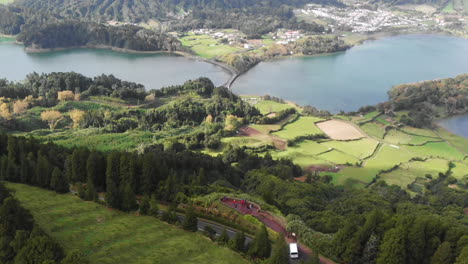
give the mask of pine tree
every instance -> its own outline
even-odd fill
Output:
[[[218,237],[217,242],[222,245],[226,245],[229,241],[229,236],[226,229],[224,228],[220,236]]]
[[[431,259],[431,264],[441,264],[452,263],[452,252],[451,243],[447,242],[444,242],[439,246],[437,250],[434,254]]]
[[[86,192],[85,196],[85,200],[90,201],[98,201],[98,195],[93,182],[91,178],[89,176],[88,178]]]
[[[120,209],[121,207],[121,195],[119,189],[118,183],[120,179],[119,169],[120,167],[120,155],[116,152],[114,152],[109,155],[107,159],[106,180],[106,201],[109,206],[113,208]]]
[[[262,227],[257,231],[254,241],[253,239],[252,245],[249,250],[249,254],[252,256],[262,258],[267,258],[270,256],[271,250],[271,244],[268,237],[268,233],[265,226],[263,224]]]
[[[245,236],[244,232],[237,232],[234,236],[229,242],[229,244],[230,248],[234,250],[239,252],[243,252],[245,248]]]
[[[289,262],[288,249],[286,242],[283,237],[284,236],[279,236],[274,246],[273,252],[271,257],[268,262],[270,264],[288,264]]]
[[[156,198],[156,194],[154,193],[151,197],[151,199],[149,203],[149,209],[148,214],[152,216],[157,217],[161,214],[159,214],[159,209],[158,202]]]
[[[406,232],[403,227],[399,226],[387,231],[384,236],[380,249],[379,255],[377,259],[377,264],[397,264],[406,263]]]
[[[135,195],[130,184],[131,183],[126,183],[122,186],[121,195],[122,199],[121,208],[123,211],[129,212],[136,209],[137,207],[137,205]]]
[[[101,155],[97,152],[93,151],[94,152],[91,152],[86,162],[87,182],[92,181],[93,185],[96,190],[98,189],[103,190],[105,186],[105,161]]]
[[[146,194],[141,201],[139,206],[140,214],[143,215],[147,215],[149,214],[150,204],[150,200],[148,196]]]
[[[58,167],[54,167],[54,170],[53,170],[51,179],[50,184],[50,188],[58,193],[65,193],[69,192],[69,185],[62,172]]]
[[[155,156],[153,152],[151,152],[144,155],[143,160],[142,170],[143,192],[148,195],[149,195],[155,191],[157,183],[156,180]]]
[[[198,230],[198,221],[195,213],[193,207],[189,206],[191,207],[187,208],[184,220],[182,224],[182,227],[186,230],[190,231],[195,232]]]

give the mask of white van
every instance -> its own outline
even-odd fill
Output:
[[[299,258],[299,253],[297,243],[291,243],[289,244],[290,252],[290,258],[295,259]]]

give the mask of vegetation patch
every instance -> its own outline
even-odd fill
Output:
[[[442,128],[437,128],[436,130],[440,137],[447,141],[454,146],[459,150],[465,153],[468,153],[468,139],[462,137],[452,133]]]
[[[365,162],[364,167],[382,170],[387,170],[392,168],[402,163],[407,162],[413,158],[417,156],[406,149],[401,147],[392,146],[385,144],[379,150],[374,157],[370,159]]]
[[[429,159],[425,161],[413,161],[406,163],[400,165],[398,169],[385,173],[380,174],[380,178],[385,181],[390,185],[397,185],[404,189],[408,189],[408,187],[418,179],[435,179],[439,177],[439,173],[445,173],[448,169],[448,161],[441,159]]]
[[[453,147],[448,144],[444,142],[436,142],[434,143],[428,143],[424,145],[420,146],[408,146],[408,149],[412,151],[418,155],[416,156],[422,157],[426,157],[441,158],[451,160],[463,160],[465,157],[465,155]]]
[[[226,248],[220,248],[202,236],[185,231],[166,224],[152,217],[144,216],[136,216],[106,208],[93,202],[85,202],[71,195],[60,195],[53,192],[34,187],[18,184],[8,184],[8,186],[16,191],[15,196],[25,208],[31,211],[36,221],[44,230],[67,250],[79,250],[85,254],[91,262],[103,264],[110,263],[210,263],[245,263],[241,256]]]
[[[460,162],[453,162],[453,166],[451,169],[451,176],[452,176],[459,180],[468,177],[468,164]]]
[[[385,126],[373,122],[369,122],[360,126],[367,134],[373,137],[380,138],[378,139],[383,139],[383,138],[385,134]]]
[[[295,163],[302,167],[304,167],[315,164],[329,163],[319,158],[315,155],[331,150],[325,146],[314,141],[309,140],[305,140],[298,143],[291,147],[289,147],[284,151],[279,151],[271,153],[272,157],[278,159],[283,158],[292,160]]]
[[[322,143],[324,145],[330,148],[333,148],[355,157],[359,159],[363,159],[368,157],[372,155],[378,145],[378,141],[368,138],[352,141],[330,141]]]
[[[359,160],[355,157],[352,156],[336,150],[334,150],[318,155],[317,157],[328,161],[337,164],[354,164],[352,165],[359,163]]]
[[[256,108],[260,110],[261,114],[264,114],[273,113],[288,109],[289,108],[296,108],[291,105],[287,103],[280,103],[275,101],[269,100],[261,100],[253,104]]]
[[[208,35],[196,35],[192,33],[188,33],[188,35],[180,38],[182,45],[190,48],[199,56],[205,58],[212,58],[236,52],[243,49],[239,47],[234,47],[227,44],[223,44],[218,40]]]
[[[439,141],[442,139],[438,138],[434,138],[421,136],[413,135],[408,134],[395,129],[390,129],[385,136],[385,141],[395,144],[403,144],[416,145],[420,145],[433,141]]]
[[[345,186],[352,186],[358,183],[365,185],[373,181],[377,175],[379,171],[376,169],[360,167],[348,167],[341,169],[338,173],[328,172],[321,172],[320,175],[328,175],[332,176],[332,183],[336,185]]]
[[[293,140],[299,137],[311,135],[319,135],[324,133],[317,127],[315,123],[324,120],[318,117],[304,116],[300,116],[299,119],[292,123],[288,124],[280,131],[273,133],[275,135],[282,138],[289,140]]]

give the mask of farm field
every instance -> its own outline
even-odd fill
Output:
[[[434,131],[427,129],[416,128],[407,126],[403,126],[405,127],[398,128],[402,131],[411,134],[413,134],[421,136],[437,138],[440,138]]]
[[[449,142],[456,147],[456,148],[465,153],[468,153],[468,139],[461,137],[448,131],[444,129],[438,128],[436,130],[440,137]]]
[[[339,140],[352,140],[361,138],[366,136],[357,129],[352,125],[344,121],[338,120],[329,120],[323,122],[317,123],[317,125],[321,131],[322,131],[332,139]]]
[[[383,125],[372,122],[368,123],[364,123],[366,124],[360,126],[363,131],[369,135],[376,138],[383,139],[383,138],[385,134],[385,128]]]
[[[236,146],[260,147],[265,145],[272,144],[272,142],[266,139],[262,139],[255,137],[249,137],[239,136],[237,137],[232,137],[222,138],[221,142],[225,144],[230,144]]]
[[[224,44],[219,43],[219,40],[215,39],[208,35],[196,35],[191,33],[186,36],[179,39],[183,45],[189,47],[199,56],[205,58],[210,59],[216,57],[226,55],[243,49],[239,47],[234,47]]]
[[[350,141],[343,142],[345,141],[328,141],[321,144],[331,148],[333,148],[355,157],[359,159],[363,159],[371,156],[378,144],[378,141],[368,138],[358,140]]]
[[[438,142],[434,143],[428,143],[424,145],[420,146],[408,146],[407,148],[418,156],[421,157],[435,157],[442,158],[450,160],[464,160],[465,155],[460,152],[448,144],[444,142]]]
[[[89,259],[91,264],[124,263],[146,264],[161,263],[224,263],[229,264],[246,263],[240,255],[226,248],[219,247],[201,235],[184,231],[164,223],[152,217],[132,215],[114,210],[110,210],[105,207],[92,202],[85,202],[70,194],[60,195],[53,192],[25,185],[10,183],[6,186],[16,191],[15,196],[25,208],[31,211],[36,221],[44,230],[67,250],[79,250]]]
[[[424,179],[426,175],[430,175],[434,179],[438,178],[439,173],[445,173],[448,169],[448,161],[441,159],[431,159],[424,161],[414,161],[402,164],[399,168],[390,172],[380,174],[380,178],[386,181],[390,185],[394,184],[399,186],[403,189],[407,189],[408,185],[413,183],[419,178]]]
[[[439,138],[426,137],[422,136],[411,135],[400,131],[396,129],[390,129],[385,136],[384,140],[387,142],[394,144],[413,145],[420,145],[433,141],[441,141],[441,139]]]
[[[284,151],[277,151],[271,153],[272,157],[277,159],[282,158],[287,158],[293,160],[297,164],[303,167],[310,166],[308,165],[328,163],[322,159],[317,158],[316,155],[324,152],[329,151],[329,148],[325,146],[314,141],[309,140],[305,140],[292,146],[293,147],[289,147]]]
[[[364,167],[377,169],[384,170],[390,169],[396,165],[401,163],[408,162],[411,158],[416,157],[414,154],[403,148],[398,148],[394,147],[384,144],[379,150],[374,157],[370,159],[365,162]]]
[[[357,158],[347,154],[341,152],[336,150],[334,150],[318,155],[317,156],[317,157],[328,161],[332,163],[339,164],[353,164],[353,165],[359,162]]]
[[[253,105],[260,110],[261,114],[265,114],[282,111],[283,110],[291,108],[295,108],[295,107],[287,103],[281,103],[270,100],[261,100],[254,104]]]
[[[286,125],[281,131],[275,132],[272,134],[287,140],[293,140],[296,138],[303,136],[316,135],[323,134],[323,132],[317,127],[315,123],[324,120],[317,117],[305,116],[301,116],[299,119],[292,123]]]
[[[456,162],[452,163],[455,165],[452,169],[451,172],[452,172],[451,176],[455,177],[457,179],[462,179],[467,176],[468,176],[468,163]]]
[[[347,167],[342,169],[338,173],[328,172],[321,172],[320,175],[329,175],[333,177],[332,182],[336,185],[348,185],[355,186],[359,185],[362,187],[371,182],[375,178],[379,171],[378,169],[372,169],[361,167]]]

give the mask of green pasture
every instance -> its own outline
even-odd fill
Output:
[[[357,158],[342,152],[335,150],[334,150],[321,154],[317,156],[318,158],[323,159],[335,164],[353,164],[353,165],[359,162]]]
[[[420,145],[433,141],[440,141],[441,139],[434,138],[421,136],[411,135],[400,131],[396,129],[390,129],[387,133],[384,139],[385,141],[390,143],[400,145],[398,144],[403,144],[408,145],[406,144],[415,145]]]
[[[387,170],[393,168],[393,167],[402,163],[407,162],[412,158],[418,156],[403,148],[398,148],[390,146],[391,145],[384,144],[379,150],[374,157],[370,159],[365,162],[364,167],[382,170]]]
[[[198,35],[190,34],[186,36],[179,39],[183,46],[189,47],[199,56],[205,58],[212,58],[225,55],[236,52],[243,49],[239,47],[234,47],[224,44],[220,44],[219,39],[215,39],[208,35]]]
[[[363,139],[351,141],[328,141],[321,144],[331,148],[333,148],[345,153],[353,156],[359,159],[363,159],[371,156],[378,144],[378,141],[368,138],[363,138]]]
[[[8,4],[13,2],[15,0],[0,0],[0,4]]]
[[[143,264],[166,263],[221,263],[225,264],[246,263],[240,255],[226,248],[220,247],[208,240],[202,235],[184,231],[179,228],[169,225],[149,216],[137,216],[109,209],[93,202],[85,202],[70,194],[60,195],[53,192],[21,184],[8,184],[7,186],[15,191],[15,196],[26,209],[30,210],[38,224],[52,237],[68,251],[79,250],[89,259],[92,264],[134,263]]]
[[[381,139],[384,137],[385,132],[385,128],[383,125],[372,122],[370,122],[360,126],[363,131],[367,134],[374,137]]]
[[[226,144],[230,144],[234,146],[238,146],[240,147],[244,146],[251,147],[259,147],[264,146],[270,144],[272,144],[271,140],[263,139],[254,137],[250,137],[238,136],[236,137],[232,137],[222,138],[221,142]]]
[[[425,161],[414,161],[406,163],[400,165],[399,168],[390,172],[380,174],[380,178],[390,185],[397,185],[406,190],[408,185],[414,182],[418,179],[425,179],[426,175],[430,175],[432,179],[438,178],[439,173],[445,173],[448,169],[448,161],[441,159],[429,159]]]
[[[449,160],[464,160],[465,155],[445,142],[438,142],[434,143],[428,143],[424,145],[420,146],[408,146],[407,148],[414,153],[419,157],[424,157],[441,158]]]
[[[467,176],[468,176],[468,163],[457,162],[453,162],[454,166],[451,171],[453,173],[450,175],[458,179],[462,179]]]
[[[293,140],[298,137],[312,135],[324,134],[315,124],[315,122],[322,121],[323,119],[317,117],[305,116],[301,116],[299,119],[292,123],[287,125],[280,131],[273,133],[275,135],[282,138],[289,140]]]
[[[380,170],[375,169],[371,169],[362,167],[347,167],[342,169],[338,173],[324,172],[319,173],[321,176],[328,175],[332,176],[332,183],[336,185],[342,185],[340,186],[349,185],[353,185],[360,184],[362,187],[373,181]]]
[[[368,122],[372,120],[381,114],[377,111],[373,111],[366,114],[365,115],[356,117],[356,122],[361,123]]]
[[[257,101],[257,103],[253,104],[256,108],[258,108],[263,115],[270,113],[277,112],[291,108],[295,108],[295,107],[287,103],[281,103],[270,100],[259,100],[261,101]]]
[[[248,126],[262,133],[267,134],[271,132],[272,131],[279,130],[281,127],[281,125],[277,124],[267,124],[263,125],[257,124],[253,124],[255,125],[250,125]]]
[[[324,152],[329,151],[329,148],[325,146],[314,141],[306,140],[289,147],[283,151],[276,151],[271,153],[272,157],[276,159],[284,158],[289,159],[300,166],[304,167],[309,166],[314,164],[318,164],[329,163],[321,159],[316,156],[317,155]]]
[[[399,128],[399,129],[404,132],[421,136],[430,137],[439,138],[439,137],[433,130],[427,129],[416,128],[408,126],[403,126],[405,127]]]
[[[468,139],[462,137],[452,133],[442,128],[437,128],[436,130],[437,132],[441,137],[442,138],[447,141],[454,146],[459,150],[465,153],[468,153]]]

